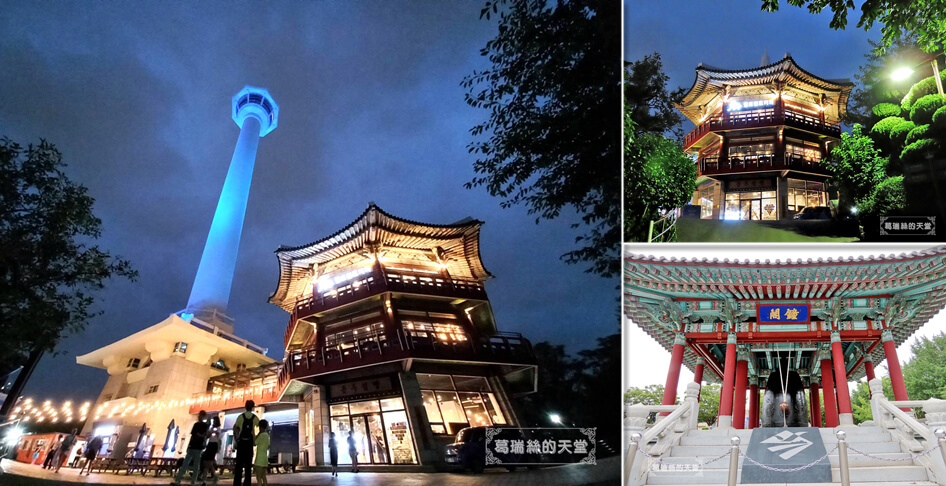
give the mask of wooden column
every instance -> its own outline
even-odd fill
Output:
[[[882,330],[882,341],[895,399],[896,401],[908,400],[907,394],[903,377],[902,370],[898,357],[895,343],[893,340],[892,335],[889,329]]]
[[[868,382],[876,378],[875,373],[874,367],[871,356],[867,355],[864,360],[865,371],[867,376]]]
[[[685,343],[685,339],[683,333],[677,332],[674,339],[670,364],[665,385],[664,393],[661,405],[674,405],[677,395],[677,387],[684,355]],[[668,411],[660,414],[663,415],[669,415]]]
[[[748,357],[741,355],[737,359],[737,363],[735,381],[735,389],[733,409],[733,427],[737,429],[741,429],[745,428],[746,409],[746,394],[748,383]]]
[[[821,369],[822,385],[824,401],[825,426],[830,428],[837,427],[839,423],[838,411],[835,398],[835,389],[832,366],[830,359],[823,359],[821,362]]]
[[[753,429],[759,427],[759,420],[760,400],[759,387],[757,380],[753,380],[749,387],[749,413],[748,428]]]
[[[727,428],[732,426],[734,387],[736,371],[737,352],[736,345],[736,334],[732,332],[728,335],[724,368],[724,378],[720,393],[719,417],[717,422],[718,426]]]
[[[835,385],[837,395],[839,418],[839,425],[853,425],[853,416],[849,390],[847,381],[846,366],[839,331],[832,331],[831,337],[832,360],[834,365]]]
[[[704,368],[705,368],[704,360],[702,358],[698,358],[696,364],[694,372],[694,382],[701,386],[700,390],[700,394],[698,396],[698,401],[702,394]]]
[[[819,383],[811,382],[809,390],[810,411],[811,415],[810,422],[813,427],[822,427],[820,391]]]

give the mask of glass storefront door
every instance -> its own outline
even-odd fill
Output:
[[[354,441],[359,464],[417,464],[410,428],[401,397],[330,405],[331,419],[331,431],[335,433],[338,446],[339,464],[351,464],[348,440],[350,435]]]

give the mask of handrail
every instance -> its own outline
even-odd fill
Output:
[[[648,243],[659,242],[676,242],[676,226],[677,219],[675,210],[671,210],[659,219],[655,221],[650,221],[648,235]],[[654,233],[655,229],[659,225],[662,229],[658,228],[659,232],[655,237]]]
[[[934,447],[938,441],[932,426],[942,422],[935,422],[931,420],[925,425],[921,423],[911,414],[904,411],[900,407],[922,408],[929,411],[936,416],[936,420],[942,420],[943,412],[946,412],[946,400],[931,399],[923,401],[910,400],[904,401],[890,401],[883,395],[883,387],[881,379],[876,378],[868,383],[871,393],[871,409],[874,421],[883,428],[888,429],[899,441],[902,447],[912,452],[921,452],[928,448]],[[914,460],[927,468],[931,473],[935,481],[941,484],[946,484],[946,462],[927,456],[922,456]],[[921,437],[926,445],[916,440],[917,435]]]
[[[646,405],[638,404],[625,406],[625,430],[630,444],[630,434],[643,433],[633,451],[629,449],[626,454],[637,453],[637,449],[648,455],[659,455],[665,453],[672,446],[678,444],[683,435],[697,426],[699,410],[699,398],[700,384],[691,382],[687,386],[683,403],[679,405]],[[649,459],[639,460],[634,456],[626,458],[625,478],[630,480],[625,483],[631,485],[640,485],[645,483]],[[668,416],[658,417],[656,423],[648,428],[647,421],[650,415],[656,412],[670,412]],[[653,446],[646,450],[652,441]]]

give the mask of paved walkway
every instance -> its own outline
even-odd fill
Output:
[[[274,486],[293,485],[320,486],[384,485],[396,486],[445,485],[468,486],[521,486],[532,485],[555,486],[590,485],[619,485],[620,463],[618,456],[601,460],[596,466],[586,465],[574,465],[510,472],[503,469],[489,469],[482,474],[462,473],[380,473],[362,472],[357,474],[341,471],[338,478],[333,478],[327,473],[310,473],[276,474],[269,476],[269,483]],[[133,484],[138,485],[167,485],[171,481],[166,475],[159,478],[143,477],[138,473],[133,474],[95,473],[90,476],[78,476],[78,470],[62,468],[58,474],[44,470],[39,466],[30,465],[4,459],[0,464],[4,474],[0,475],[0,485],[8,486],[33,485],[37,486],[86,484],[91,485]],[[232,485],[232,479],[226,479],[218,483],[222,486]]]

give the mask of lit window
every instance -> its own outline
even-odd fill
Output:
[[[417,379],[420,386],[425,409],[433,434],[453,434],[468,424],[474,426],[506,424],[505,418],[498,405],[495,395],[491,393],[488,381],[483,377],[428,374],[417,374]]]
[[[183,342],[177,342],[174,348],[174,352],[177,353],[186,354],[187,350],[188,344]]]

